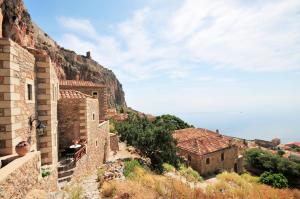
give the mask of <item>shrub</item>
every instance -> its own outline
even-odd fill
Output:
[[[245,152],[246,167],[251,167],[263,172],[266,171],[274,173],[280,173],[284,175],[288,180],[289,182],[293,182],[293,180],[299,178],[300,176],[300,164],[289,160],[278,155],[271,154],[270,152],[264,151],[260,149],[250,149]]]
[[[187,180],[193,182],[198,182],[203,181],[202,177],[200,176],[198,172],[194,170],[190,167],[186,167],[182,164],[181,164],[179,169],[179,173],[183,176],[186,177]]]
[[[161,166],[163,166],[164,171],[169,172],[174,172],[176,170],[175,167],[167,163],[165,163]]]
[[[247,173],[245,173],[240,176],[245,180],[250,183],[255,183],[259,182],[259,177],[253,176]]]
[[[73,185],[70,185],[64,188],[65,191],[70,194],[70,198],[73,199],[81,199],[82,197],[82,191],[83,191],[82,187],[76,184],[71,184]]]
[[[42,168],[42,177],[45,177],[50,175],[51,173],[49,168]]]
[[[104,175],[105,169],[100,167],[100,168],[97,169],[97,180],[99,183],[100,188],[103,184],[104,182]]]
[[[140,163],[136,160],[128,160],[130,161],[125,161],[124,172],[125,177],[130,177],[128,178],[132,177],[134,169],[137,167],[141,167]]]
[[[276,174],[269,172],[264,172],[260,177],[260,182],[265,184],[270,185],[276,188],[283,188],[288,187],[288,181],[285,176],[280,173],[274,173]]]
[[[102,187],[101,189],[101,193],[102,193],[104,197],[113,197],[115,195],[116,191],[116,187],[114,183],[110,182],[111,183],[105,182]]]
[[[282,156],[286,153],[282,150],[278,150],[277,153],[279,156]]]

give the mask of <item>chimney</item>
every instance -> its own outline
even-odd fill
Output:
[[[91,52],[89,51],[87,53],[86,51],[86,56],[89,60],[91,57]]]
[[[75,78],[78,82],[80,79],[80,72],[78,70]]]

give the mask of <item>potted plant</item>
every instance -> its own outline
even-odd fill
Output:
[[[15,148],[17,154],[22,157],[24,156],[29,152],[30,148],[30,144],[26,141],[22,141],[18,143]]]

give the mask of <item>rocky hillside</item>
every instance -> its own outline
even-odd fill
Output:
[[[78,55],[73,51],[67,50],[60,46],[53,40],[31,20],[30,14],[29,14],[24,5],[23,0],[0,0],[0,4],[2,11],[2,16],[0,16],[0,21],[2,18],[2,33],[3,37],[9,37],[16,42],[25,47],[42,49],[48,52],[56,68],[57,73],[60,79],[75,79],[76,74],[80,71],[80,78],[83,80],[87,80],[107,85],[108,90],[110,107],[126,107],[124,92],[120,83],[113,72],[98,63],[88,56]]]

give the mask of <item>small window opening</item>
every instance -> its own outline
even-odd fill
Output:
[[[210,164],[210,159],[208,158],[206,158],[206,164]]]
[[[224,153],[221,153],[221,161],[224,161]]]
[[[95,114],[93,112],[92,117],[92,119],[95,120]]]
[[[191,162],[192,158],[189,154],[188,157],[188,161]]]
[[[97,147],[98,145],[98,141],[97,140],[95,144],[96,144]]]
[[[33,96],[32,95],[32,85],[31,84],[27,84],[27,98],[28,100],[32,100]]]
[[[98,97],[98,92],[94,91],[93,93],[92,91],[92,96],[94,97]]]

